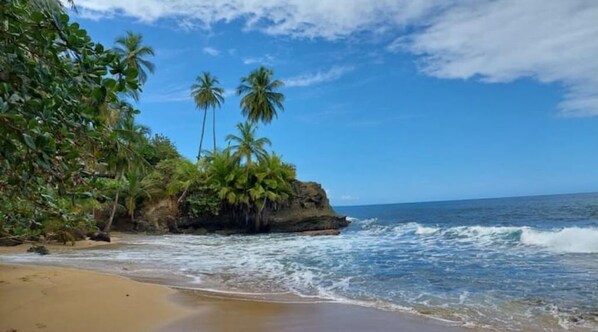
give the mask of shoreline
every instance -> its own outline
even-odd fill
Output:
[[[277,300],[270,294],[260,295],[176,287],[148,278],[131,278],[114,273],[52,265],[29,264],[0,262],[0,322],[0,331],[27,331],[41,329],[45,331],[75,331],[79,330],[96,331],[143,331],[147,330],[164,331],[195,331],[199,328],[203,331],[233,331],[241,328],[245,331],[364,331],[416,331],[431,332],[472,330],[433,318],[405,312],[389,311],[346,303],[307,299],[291,294],[283,296]],[[110,243],[90,243],[86,241],[73,247],[56,244],[46,245],[52,250],[92,250],[97,247],[118,246],[118,241]],[[23,252],[27,244],[19,247],[1,248],[0,255]],[[29,308],[25,303],[36,303]],[[36,317],[36,322],[31,321],[30,316]]]

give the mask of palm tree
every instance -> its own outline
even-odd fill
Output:
[[[247,77],[242,77],[240,86],[237,89],[237,94],[242,97],[240,104],[243,115],[247,117],[248,121],[252,122],[256,122],[260,121],[266,124],[270,123],[273,118],[277,117],[277,110],[284,110],[283,104],[284,100],[284,94],[275,91],[285,84],[279,80],[272,80],[273,71],[262,66],[258,69],[250,73]]]
[[[138,200],[142,198],[151,198],[148,188],[152,185],[145,181],[145,179],[139,170],[135,170],[128,173],[124,181],[122,187],[123,194],[125,197],[125,206],[127,210],[134,225],[134,229],[137,230],[137,222],[135,218],[135,212],[137,205]]]
[[[203,109],[204,115],[202,125],[200,144],[197,159],[199,160],[201,156],[205,126],[207,110],[210,106],[213,109],[214,117],[214,128],[213,132],[214,138],[214,151],[216,151],[215,117],[215,108],[220,107],[224,101],[223,95],[224,91],[221,87],[215,86],[220,83],[217,78],[208,72],[204,72],[202,75],[197,77],[195,83],[191,86],[192,92],[191,94],[196,104],[197,108]]]
[[[198,164],[195,164],[188,160],[183,159],[173,161],[176,163],[174,169],[167,187],[167,192],[175,194],[181,193],[177,200],[177,203],[182,203],[186,196],[190,187],[200,182],[203,175],[200,171]]]
[[[148,56],[154,56],[154,52],[153,48],[142,44],[143,40],[143,36],[141,34],[137,34],[127,30],[126,36],[122,36],[116,39],[116,44],[114,48],[115,53],[121,57],[121,61],[129,68],[135,68],[138,72],[138,78],[141,85],[142,85],[147,81],[148,73],[153,73],[155,69],[155,65],[145,58]]]
[[[264,147],[266,144],[271,146],[271,142],[267,137],[256,138],[256,134],[257,126],[249,121],[244,123],[238,123],[236,127],[239,131],[240,135],[238,136],[230,134],[226,138],[229,144],[229,149],[233,150],[233,156],[240,161],[243,157],[245,160],[245,166],[250,167],[252,160],[252,156],[256,156],[258,160],[260,160],[266,157],[267,153]],[[234,145],[230,145],[231,143],[235,143]]]
[[[108,147],[105,152],[108,156],[106,161],[108,168],[114,175],[117,184],[113,206],[109,219],[104,228],[104,232],[109,232],[114,218],[119,199],[120,192],[122,188],[121,182],[125,179],[126,172],[142,169],[148,163],[136,152],[136,146],[148,132],[150,128],[135,124],[133,117],[121,122],[112,132],[111,146]]]
[[[255,231],[260,231],[263,226],[268,226],[263,222],[265,221],[264,214],[265,208],[270,203],[276,203],[284,201],[288,199],[292,192],[292,187],[291,183],[295,178],[296,174],[295,167],[289,164],[284,163],[279,155],[275,154],[270,154],[261,160],[254,171],[254,175],[252,181],[252,186],[249,190],[250,197],[254,203],[255,217]]]

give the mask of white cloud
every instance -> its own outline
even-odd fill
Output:
[[[192,100],[190,93],[191,93],[190,84],[186,86],[181,85],[177,86],[172,86],[161,89],[158,93],[148,89],[148,91],[144,94],[142,94],[142,101],[147,102],[161,103],[162,102],[172,102],[185,101]]]
[[[405,50],[420,56],[420,68],[422,72],[435,77],[453,79],[479,79],[485,82],[508,82],[522,78],[532,78],[544,83],[561,83],[567,90],[559,107],[564,115],[575,116],[598,115],[598,1],[566,0],[501,0],[490,1],[464,2],[447,10],[432,19],[429,26],[411,35],[398,38],[389,48],[393,50]]]
[[[202,52],[211,56],[216,56],[220,55],[221,52],[218,50],[214,48],[210,47],[204,47],[202,51],[204,51]]]
[[[345,74],[354,70],[354,66],[335,66],[325,71],[321,71],[313,73],[304,74],[297,76],[285,79],[283,79],[285,86],[290,87],[302,87],[309,86],[320,83],[325,82],[333,81],[338,79]]]
[[[260,57],[246,57],[242,59],[243,63],[243,64],[248,65],[254,64],[265,65],[271,65],[274,63],[275,59],[274,57],[268,54],[265,55]]]
[[[345,201],[354,201],[359,199],[359,197],[355,197],[351,195],[341,195],[340,198],[340,200]]]
[[[150,22],[163,18],[176,18],[186,29],[207,28],[218,22],[229,22],[235,20],[245,20],[245,29],[252,29],[275,35],[290,35],[299,37],[335,39],[345,37],[357,31],[384,31],[388,25],[404,25],[429,13],[430,9],[446,5],[450,0],[354,0],[341,3],[336,0],[179,0],[137,0],[133,1],[113,0],[77,0],[78,8],[106,15],[118,14],[133,17],[146,22]]]
[[[336,40],[366,33],[397,38],[387,49],[412,53],[418,56],[420,69],[424,74],[447,79],[479,79],[485,82],[508,82],[522,78],[531,78],[543,83],[555,83],[563,85],[566,90],[560,108],[564,115],[581,116],[598,115],[598,15],[598,1],[592,0],[388,0],[347,0],[340,5],[338,0],[140,0],[133,1],[111,0],[78,0],[77,5],[84,15],[95,19],[120,15],[150,22],[160,19],[174,19],[187,29],[208,29],[217,22],[241,21],[246,30],[254,30],[273,35],[289,36],[295,38],[318,38]],[[246,64],[271,64],[272,58],[244,58]]]

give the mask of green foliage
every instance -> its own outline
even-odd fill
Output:
[[[150,137],[149,129],[136,123],[135,117],[139,112],[129,102],[131,97],[138,99],[142,86],[155,67],[147,58],[154,54],[153,48],[143,45],[142,36],[131,32],[117,39],[115,48],[110,49],[92,41],[86,31],[71,21],[59,2],[51,0],[0,0],[0,148],[0,237],[26,237],[43,235],[60,241],[73,243],[81,232],[93,228],[92,212],[103,202],[109,202],[113,208],[104,230],[110,229],[118,205],[123,204],[133,222],[141,205],[163,198],[176,199],[182,209],[192,217],[214,216],[227,209],[259,231],[263,227],[264,211],[289,198],[292,193],[290,182],[296,177],[294,167],[284,163],[278,155],[268,153],[269,139],[256,137],[257,122],[269,123],[283,107],[284,96],[277,91],[283,82],[272,79],[272,71],[262,67],[243,78],[237,92],[242,95],[241,107],[249,122],[236,125],[240,134],[226,136],[230,146],[223,151],[216,151],[214,129],[214,151],[196,163],[182,158],[170,140],[161,134]],[[205,111],[200,144],[201,153],[207,109],[221,107],[224,91],[215,77],[205,71],[191,88],[197,107]]]
[[[98,158],[106,160],[121,143],[109,116],[116,112],[121,123],[138,112],[118,98],[121,94],[139,90],[138,71],[122,62],[118,55],[92,40],[77,23],[71,23],[69,17],[60,6],[50,5],[51,1],[0,0],[0,121],[0,211],[0,228],[4,234],[21,234],[41,229],[43,220],[60,220],[65,231],[73,230],[81,222],[88,223],[89,213],[81,212],[81,199],[93,198],[89,194],[94,175],[99,167]],[[64,199],[72,202],[68,205],[62,203]]]
[[[172,142],[169,138],[165,136],[160,134],[156,134],[150,139],[146,139],[140,146],[138,150],[142,158],[146,160],[151,166],[155,166],[161,161],[171,159],[180,159],[181,157],[176,148]]]
[[[270,123],[272,119],[278,117],[277,110],[284,110],[284,95],[277,90],[285,85],[281,80],[272,80],[273,71],[262,66],[245,77],[241,78],[241,83],[237,89],[237,95],[242,96],[240,104],[243,113],[251,123],[260,121],[266,124]]]
[[[252,160],[252,156],[256,156],[258,160],[264,159],[267,155],[265,148],[266,145],[272,145],[269,139],[264,137],[260,138],[256,138],[257,125],[250,122],[246,122],[244,123],[238,123],[236,127],[239,132],[239,136],[229,134],[226,138],[229,144],[229,149],[233,150],[233,157],[239,162],[244,158],[245,164],[250,165]]]
[[[192,217],[198,218],[199,217],[207,217],[216,216],[220,213],[221,205],[221,201],[215,188],[204,184],[190,189],[185,201],[185,212]]]

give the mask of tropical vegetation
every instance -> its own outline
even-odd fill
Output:
[[[227,147],[219,150],[216,145],[215,112],[224,102],[224,92],[215,76],[205,71],[190,88],[197,108],[204,112],[197,161],[193,162],[181,156],[170,139],[160,134],[152,135],[149,129],[139,124],[135,117],[141,112],[134,106],[155,67],[151,60],[154,50],[145,44],[141,35],[131,32],[117,39],[113,48],[95,42],[78,23],[72,21],[56,0],[0,0],[0,147],[0,240],[23,241],[28,239],[53,238],[64,242],[73,241],[86,232],[101,229],[108,232],[118,219],[126,218],[135,229],[142,226],[138,221],[143,218],[142,208],[158,201],[169,201],[181,211],[180,218],[211,218],[225,214],[231,216],[238,225],[248,231],[268,230],[266,211],[275,209],[293,195],[292,183],[295,179],[295,168],[267,149],[271,144],[270,140],[257,134],[257,122],[268,124],[283,110],[284,95],[278,91],[283,82],[274,79],[272,70],[262,67],[242,78],[237,91],[241,96],[241,112],[247,120],[237,125],[237,133],[226,136]],[[212,108],[214,149],[202,155],[206,116]]]

